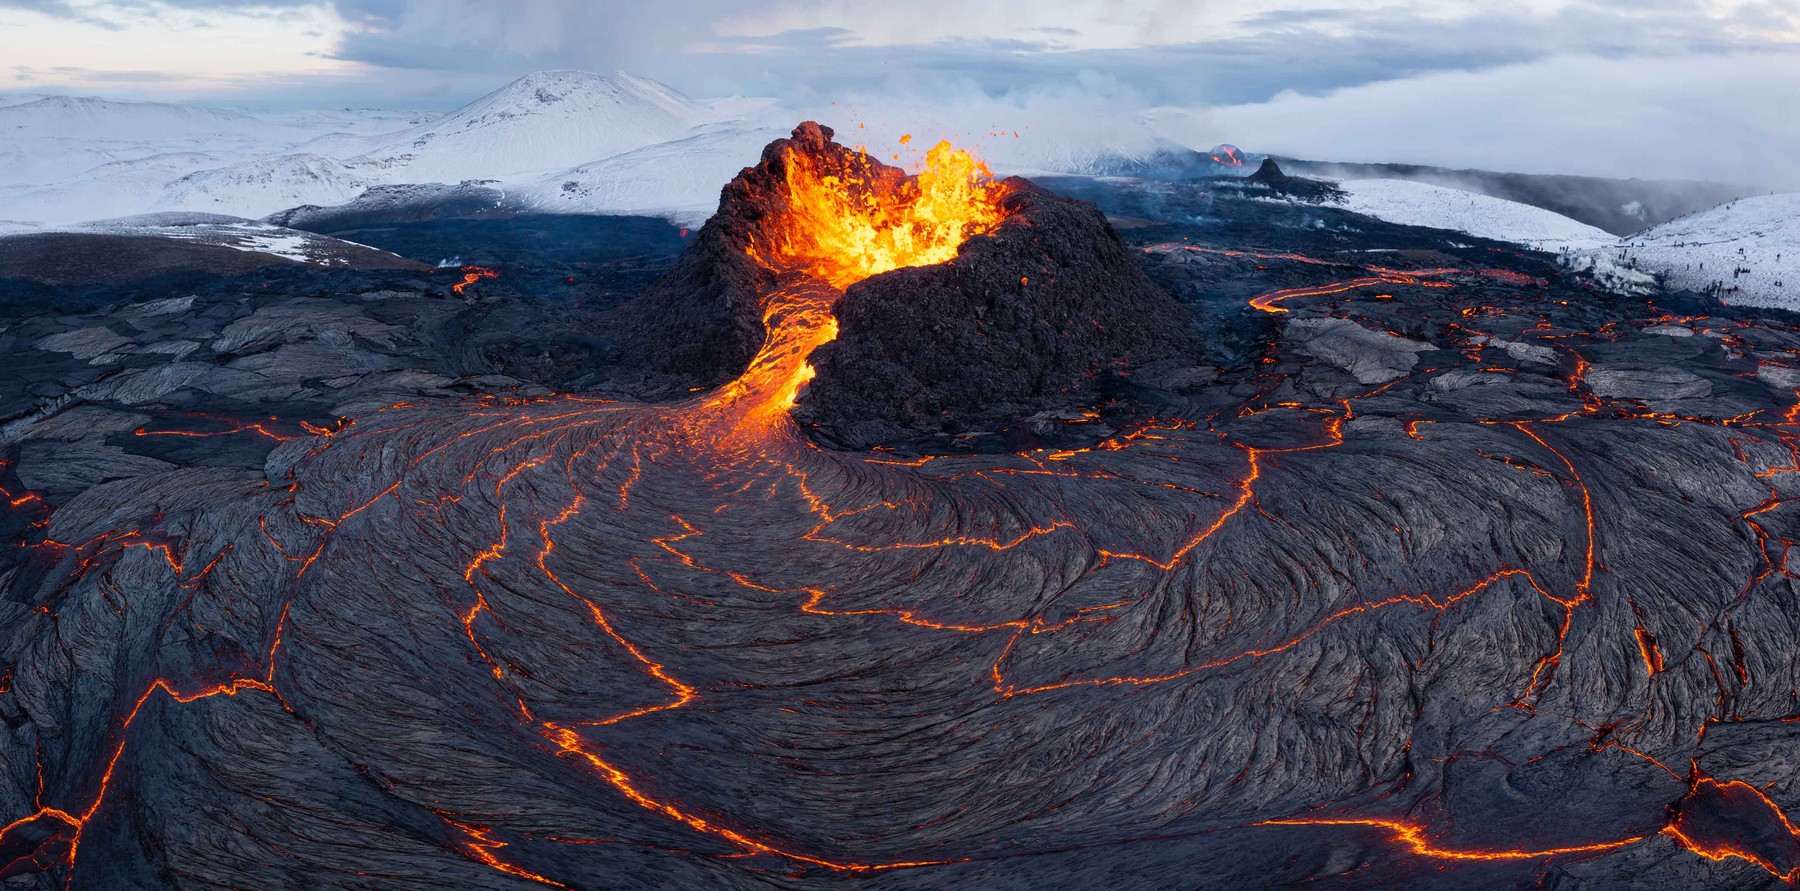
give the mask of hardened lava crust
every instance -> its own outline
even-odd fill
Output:
[[[893,195],[968,197],[968,210],[915,255],[823,251],[826,236],[767,241],[766,205],[742,202],[658,287],[709,271],[718,326],[691,332],[740,349],[717,385],[651,403],[449,369],[457,332],[488,323],[522,344],[580,315],[508,312],[507,271],[403,290],[225,291],[11,315],[0,338],[15,375],[6,381],[0,529],[12,542],[0,572],[0,881],[15,889],[1046,889],[1774,888],[1800,877],[1800,607],[1791,544],[1800,538],[1800,330],[1792,317],[1677,294],[1613,295],[1539,255],[1272,201],[1208,197],[1209,212],[1281,246],[1160,238],[1154,225],[1123,230],[1137,272],[1234,333],[1211,340],[1247,357],[1138,400],[1155,406],[1090,446],[950,454],[821,448],[793,411],[840,404],[820,386],[920,360],[892,349],[969,349],[968,319],[1035,332],[1063,316],[1007,303],[1089,274],[1059,264],[1118,257],[1105,229],[1088,245],[1006,231],[1039,212],[958,173]],[[944,334],[893,340],[904,290],[948,302]],[[1097,335],[1057,370],[1141,354]],[[1034,263],[1016,290],[981,270],[991,255]],[[1045,198],[1046,222],[1091,212]],[[766,266],[733,266],[729,248],[756,249]]]

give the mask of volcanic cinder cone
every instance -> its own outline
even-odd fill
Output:
[[[991,232],[970,237],[949,263],[895,269],[852,283],[832,307],[839,326],[837,339],[811,354],[817,376],[802,394],[796,417],[840,443],[857,447],[947,429],[992,429],[1044,408],[1082,406],[1096,397],[1101,379],[1140,364],[1192,353],[1185,308],[1146,279],[1123,241],[1092,203],[1063,198],[1018,177],[1002,183],[1004,220]],[[808,121],[764,149],[761,163],[746,169],[723,190],[720,209],[670,271],[626,310],[627,325],[644,329],[638,349],[642,366],[706,386],[740,374],[765,337],[763,301],[785,277],[761,258],[791,208],[788,176],[797,154],[814,170],[843,171],[846,188],[883,200],[909,179],[904,172],[832,142],[833,130]]]
[[[1272,185],[1286,184],[1291,179],[1279,166],[1274,158],[1265,158],[1262,162],[1257,171],[1247,178],[1250,182]]]

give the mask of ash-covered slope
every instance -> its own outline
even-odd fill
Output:
[[[1020,178],[1007,180],[1006,220],[993,234],[969,240],[955,260],[942,265],[895,270],[851,286],[833,310],[840,326],[837,338],[814,351],[810,360],[818,375],[803,392],[796,417],[842,445],[860,447],[922,434],[994,429],[1041,410],[1078,408],[1093,402],[1105,377],[1130,375],[1133,367],[1156,362],[1195,363],[1186,309],[1146,279],[1127,246],[1093,204],[1055,195]]]

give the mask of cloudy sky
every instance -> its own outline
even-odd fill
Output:
[[[822,0],[693,0],[680,4],[591,0],[313,0],[0,0],[0,89],[270,106],[334,105],[448,108],[531,71],[546,68],[623,69],[662,80],[697,97],[762,94],[803,109],[838,101],[873,119],[885,105],[971,107],[1000,127],[1153,112],[1183,142],[1233,141],[1256,150],[1344,160],[1388,160],[1535,171],[1632,176],[1704,175],[1787,188],[1800,183],[1800,0],[916,0],[903,4]]]

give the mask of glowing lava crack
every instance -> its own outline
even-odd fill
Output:
[[[0,836],[2,873],[85,887],[718,887],[863,883],[884,887],[1044,887],[1133,860],[1147,885],[1192,887],[1196,866],[1278,849],[1276,884],[1320,876],[1389,887],[1520,877],[1605,858],[1746,870],[1759,881],[1800,869],[1793,829],[1771,791],[1702,768],[1738,732],[1781,740],[1790,679],[1742,627],[1780,621],[1791,601],[1780,521],[1800,440],[1782,408],[1731,421],[1641,415],[1569,378],[1582,407],[1559,416],[1495,418],[1390,414],[1403,380],[1320,398],[1251,395],[1220,415],[1144,420],[1092,450],[912,458],[819,449],[789,417],[848,286],[890,270],[978,257],[1022,208],[968,156],[940,147],[917,178],[831,146],[816,126],[784,141],[727,191],[718,243],[757,263],[718,286],[741,298],[755,286],[756,343],[735,380],[677,403],[635,404],[573,396],[403,405],[281,440],[262,476],[200,470],[96,490],[57,510],[29,568],[10,578],[5,700],[8,825]],[[1385,270],[1258,299],[1269,310],[1480,273]],[[783,202],[753,192],[778,172]],[[1647,461],[1630,444],[1663,443]]]

